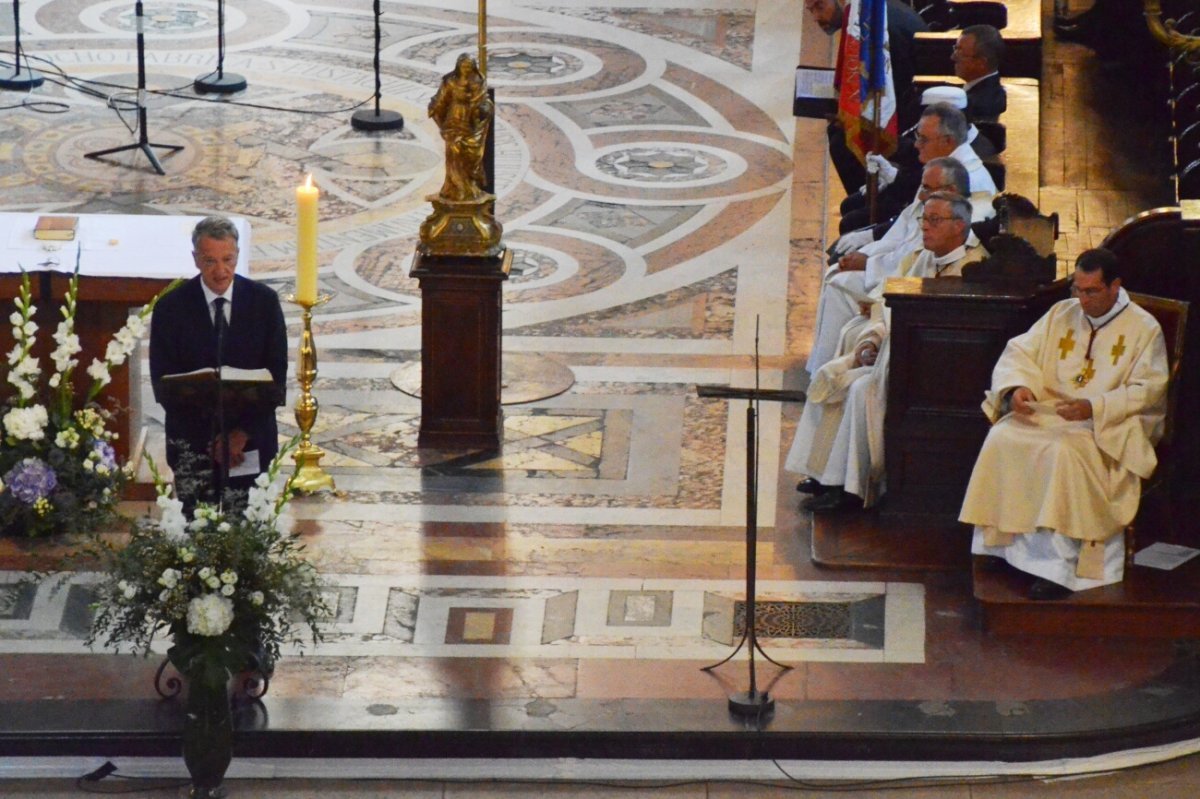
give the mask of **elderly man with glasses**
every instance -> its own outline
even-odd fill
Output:
[[[870,318],[841,357],[832,360],[816,372],[784,468],[807,476],[797,490],[814,495],[802,505],[813,512],[831,512],[875,503],[884,491],[883,424],[886,408],[886,390],[889,355],[888,332],[890,316],[883,302],[883,284],[874,290],[869,310]],[[909,253],[899,264],[899,276],[930,278],[958,276],[965,265],[982,259],[988,254],[971,232],[972,203],[960,195],[936,192],[926,198],[921,218],[922,248]]]

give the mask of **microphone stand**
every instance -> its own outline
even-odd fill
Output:
[[[208,73],[195,79],[193,86],[195,91],[200,94],[209,93],[227,94],[247,89],[247,81],[243,76],[233,73],[225,73],[223,67],[225,48],[224,17],[224,0],[217,0],[218,22],[218,54],[216,71]]]
[[[172,152],[184,149],[183,145],[175,145],[152,143],[148,140],[147,121],[147,112],[145,104],[145,65],[143,7],[142,0],[137,0],[135,5],[137,61],[138,72],[137,85],[137,100],[139,139],[137,143],[86,153],[84,158],[99,159],[107,155],[134,150],[139,150],[145,154],[155,171],[160,175],[167,174],[151,148],[165,149]]]
[[[380,109],[381,91],[381,67],[380,60],[381,38],[381,7],[380,0],[374,0],[374,76],[375,80],[374,109],[361,109],[352,115],[351,124],[354,129],[366,131],[398,130],[403,128],[404,122],[401,113]]]
[[[20,41],[19,0],[13,0],[14,38],[14,58],[15,64],[13,68],[0,73],[0,89],[17,90],[27,90],[41,86],[45,79],[37,72],[29,69],[27,64],[23,73],[21,67],[21,61],[22,53]]]
[[[225,416],[223,382],[223,361],[224,339],[227,323],[224,318],[226,301],[216,312],[223,318],[218,322],[214,315],[217,338],[216,347],[217,356],[216,387],[217,392],[216,405],[216,411],[218,419],[218,433],[221,444],[221,459],[217,465],[217,495],[216,499],[218,507],[223,507],[223,501],[228,479],[230,457],[228,432]]]

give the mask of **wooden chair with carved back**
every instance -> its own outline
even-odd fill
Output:
[[[1142,507],[1146,506],[1146,499],[1157,500],[1157,495],[1169,491],[1171,463],[1171,447],[1178,394],[1178,380],[1180,365],[1183,358],[1189,303],[1185,301],[1128,291],[1131,300],[1155,317],[1162,329],[1167,349],[1169,379],[1166,410],[1162,437],[1156,446],[1158,465],[1153,476],[1143,484]],[[1126,557],[1130,563],[1138,545],[1139,520],[1144,516],[1140,508],[1139,513],[1126,529]],[[1155,513],[1155,522],[1168,525],[1173,524],[1172,514],[1168,507],[1164,513]]]

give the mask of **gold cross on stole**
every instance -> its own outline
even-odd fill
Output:
[[[1058,348],[1060,349],[1060,360],[1065,359],[1069,353],[1073,351],[1076,343],[1073,337],[1073,329],[1069,329],[1065,337],[1061,338],[1058,344]]]
[[[1082,387],[1087,385],[1095,374],[1093,366],[1093,362],[1090,358],[1086,360],[1085,364],[1078,375],[1073,379],[1077,386]]]
[[[1119,357],[1127,350],[1124,344],[1125,337],[1122,333],[1119,337],[1118,342],[1113,347],[1111,351],[1112,361],[1114,366],[1117,365]]]

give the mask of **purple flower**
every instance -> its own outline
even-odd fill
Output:
[[[111,470],[116,469],[117,465],[117,459],[115,450],[107,441],[98,440],[93,443],[93,451],[97,453],[100,459],[99,464],[104,466]]]
[[[43,461],[37,458],[25,458],[19,462],[6,474],[4,479],[12,493],[18,500],[28,505],[32,505],[40,499],[47,497],[57,486],[57,478],[53,469]]]

